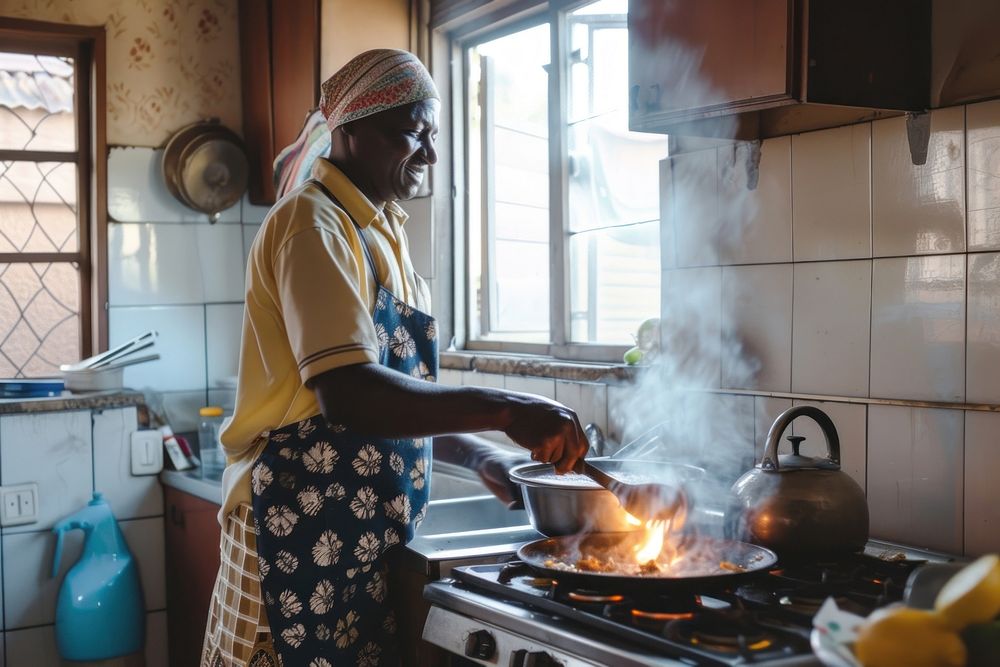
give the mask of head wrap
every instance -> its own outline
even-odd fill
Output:
[[[359,54],[321,85],[320,108],[330,130],[355,120],[397,107],[429,99],[439,99],[438,91],[428,71],[416,56],[406,51],[391,49],[376,49]]]

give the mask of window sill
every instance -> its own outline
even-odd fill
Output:
[[[543,355],[462,351],[446,351],[440,353],[440,368],[458,371],[471,371],[501,375],[517,375],[539,377],[576,382],[593,382],[607,384],[625,384],[633,382],[642,368],[620,364],[579,362],[562,360]]]

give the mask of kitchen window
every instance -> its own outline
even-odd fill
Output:
[[[632,336],[642,321],[658,315],[660,295],[658,162],[668,153],[666,136],[628,132],[628,77],[627,0],[602,0],[560,5],[529,21],[463,42],[466,139],[468,312],[468,349],[532,352],[567,358],[620,361],[622,352],[634,343]]]
[[[90,353],[105,327],[95,327],[91,302],[95,295],[95,260],[94,245],[97,206],[92,194],[104,191],[95,181],[93,128],[98,125],[103,136],[103,113],[96,124],[93,104],[95,43],[104,39],[89,29],[6,19],[0,23],[4,47],[0,51],[0,377],[13,378],[57,375],[59,364],[73,362]]]

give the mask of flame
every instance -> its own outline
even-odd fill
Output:
[[[686,513],[682,508],[669,520],[650,520],[645,522],[644,535],[641,541],[634,548],[636,562],[645,564],[653,561],[662,566],[672,566],[683,558],[683,554],[679,548],[679,534],[686,521]],[[642,525],[641,521],[626,512],[626,520],[633,525]]]

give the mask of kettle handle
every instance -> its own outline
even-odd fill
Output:
[[[779,471],[779,466],[777,452],[781,436],[791,422],[799,416],[808,416],[818,423],[824,434],[826,440],[828,452],[828,460],[839,467],[840,463],[840,447],[839,438],[834,423],[826,413],[814,406],[804,405],[792,407],[786,410],[779,415],[769,430],[765,449],[760,466],[762,470]]]

